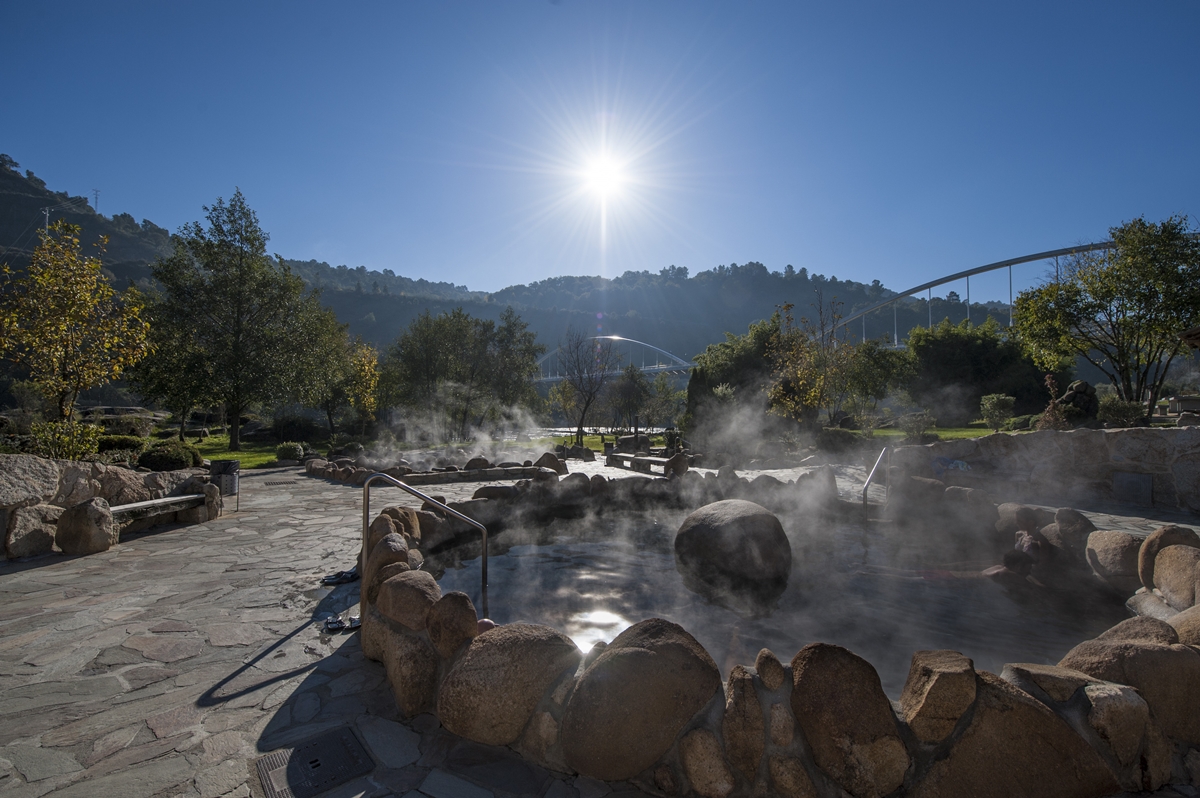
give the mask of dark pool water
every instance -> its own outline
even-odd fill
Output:
[[[914,650],[953,649],[973,658],[976,668],[997,672],[1008,662],[1056,663],[1070,648],[1129,616],[1121,603],[1084,590],[1064,596],[1036,591],[1018,600],[987,579],[905,571],[896,574],[876,572],[900,564],[930,566],[888,545],[863,546],[861,530],[850,526],[797,532],[803,521],[784,522],[793,548],[793,570],[787,588],[769,614],[756,617],[747,609],[707,600],[685,587],[673,555],[673,536],[683,516],[603,518],[557,523],[536,533],[500,533],[489,547],[489,599],[491,616],[498,624],[527,620],[563,630],[585,651],[598,640],[609,641],[630,624],[655,616],[680,624],[702,643],[725,675],[734,664],[752,664],[758,651],[767,646],[786,662],[805,644],[821,641],[843,645],[874,664],[888,695],[899,698]],[[475,544],[429,558],[443,591],[462,590],[478,602],[480,587],[479,545]],[[956,574],[970,574],[970,564],[957,564]]]

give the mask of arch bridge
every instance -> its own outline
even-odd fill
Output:
[[[890,305],[893,309],[894,328],[892,346],[900,347],[896,304],[923,291],[928,292],[927,299],[929,315],[929,328],[933,327],[932,306],[932,288],[965,279],[966,293],[966,320],[970,323],[970,277],[1003,269],[1008,269],[1009,303],[1009,327],[1013,325],[1013,291],[1012,266],[1039,261],[1054,260],[1057,278],[1058,270],[1058,258],[1082,253],[1112,249],[1115,245],[1112,241],[1085,244],[1022,256],[992,263],[948,275],[916,286],[844,317],[838,321],[837,326],[849,328],[850,322],[861,321],[864,341],[866,336],[866,316]]]
[[[616,375],[623,371],[628,365],[633,364],[644,374],[655,375],[662,373],[677,375],[687,374],[696,365],[665,350],[650,344],[614,335],[590,337],[590,341],[611,341],[619,357],[619,365],[611,374]],[[542,384],[557,383],[566,377],[557,361],[560,349],[556,348],[538,361],[539,374],[534,383]]]

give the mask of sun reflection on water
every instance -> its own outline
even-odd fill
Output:
[[[617,614],[604,610],[592,610],[573,614],[566,622],[564,631],[583,652],[587,652],[598,642],[609,643],[632,624],[629,620]]]

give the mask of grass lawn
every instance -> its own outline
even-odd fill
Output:
[[[235,452],[229,451],[229,436],[226,434],[210,436],[196,444],[203,457],[210,460],[225,460],[234,459],[239,460],[242,469],[249,469],[263,466],[276,460],[276,443],[270,443],[241,441],[241,451]]]
[[[943,428],[939,427],[928,430],[937,434],[940,440],[951,440],[982,437],[993,433],[981,422],[964,427],[950,428]],[[888,439],[900,439],[904,437],[904,431],[897,429],[882,429],[875,431],[874,437]]]

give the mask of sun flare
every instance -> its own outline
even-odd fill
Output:
[[[627,181],[627,176],[621,164],[609,157],[603,156],[592,161],[583,172],[586,187],[592,192],[604,199],[609,198],[616,194]]]

